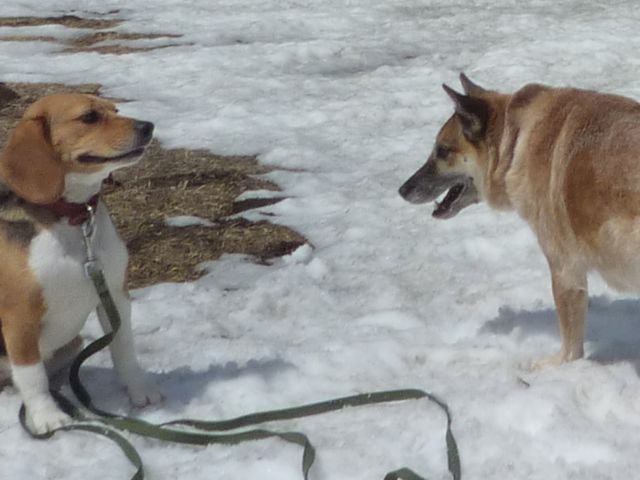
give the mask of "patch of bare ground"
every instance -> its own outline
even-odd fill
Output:
[[[133,53],[150,51],[178,46],[178,44],[169,44],[144,47],[136,47],[116,44],[114,45],[97,45],[78,47],[73,46],[65,49],[64,52],[72,53],[77,52],[92,52],[102,54],[106,54],[121,55]]]
[[[61,25],[71,28],[101,29],[112,28],[120,24],[122,20],[114,19],[84,18],[73,15],[61,15],[63,16],[33,17],[29,16],[13,17],[0,17],[0,27],[17,27],[38,26],[54,24]]]
[[[124,45],[120,42],[126,41],[147,40],[155,40],[165,38],[180,38],[182,35],[170,34],[157,34],[151,33],[147,34],[110,31],[100,31],[90,34],[84,35],[69,42],[69,47],[64,51],[71,52],[84,52],[91,51],[106,54],[122,54],[146,51],[177,46],[177,44],[173,43],[151,46],[142,46],[136,47]],[[98,45],[103,42],[110,42],[106,45]]]
[[[54,43],[58,41],[57,38],[50,36],[23,35],[22,35],[12,35],[8,36],[0,36],[0,41],[9,42],[47,42]]]
[[[265,221],[253,222],[244,219],[228,217],[245,210],[270,205],[281,199],[275,198],[234,201],[242,192],[253,190],[279,191],[277,185],[259,176],[273,170],[258,163],[255,157],[223,157],[203,150],[165,149],[154,140],[140,164],[114,174],[113,180],[105,186],[104,196],[120,233],[127,244],[130,253],[129,286],[135,288],[168,281],[177,282],[193,280],[203,274],[195,268],[202,262],[215,259],[225,253],[240,253],[252,255],[261,263],[289,253],[307,241],[302,235],[286,227]],[[99,85],[90,84],[71,87],[57,84],[0,84],[0,138],[4,144],[9,133],[27,106],[41,96],[52,93],[71,91],[98,94]],[[166,218],[185,215],[200,217],[210,222],[212,226],[196,225],[177,227],[167,225]]]
[[[153,50],[182,45],[177,43],[169,43],[146,46],[133,46],[122,43],[129,41],[180,38],[181,35],[162,33],[139,33],[121,32],[107,29],[113,28],[123,22],[118,19],[83,18],[73,15],[64,15],[56,17],[0,17],[0,27],[15,27],[38,26],[53,24],[61,25],[72,28],[97,30],[98,31],[67,40],[61,40],[51,36],[25,35],[14,35],[0,36],[0,41],[36,41],[60,43],[66,46],[64,51],[69,53],[80,52],[94,52],[104,54],[123,54]]]

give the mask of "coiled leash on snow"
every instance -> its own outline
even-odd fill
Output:
[[[21,424],[32,437],[38,439],[48,439],[57,431],[81,430],[99,434],[113,441],[137,470],[130,480],[144,480],[144,472],[142,460],[134,447],[120,432],[127,432],[168,442],[197,445],[224,444],[230,445],[248,441],[276,437],[303,447],[302,466],[303,479],[308,480],[310,469],[315,459],[315,449],[305,434],[293,431],[278,432],[259,428],[230,433],[220,433],[269,422],[287,420],[316,415],[345,408],[406,400],[428,399],[437,405],[446,414],[447,424],[445,437],[449,472],[454,480],[461,480],[461,470],[458,449],[451,427],[452,421],[447,404],[434,395],[419,389],[402,389],[359,394],[291,408],[259,412],[222,421],[208,421],[181,419],[159,424],[154,424],[140,419],[113,414],[97,408],[79,378],[80,367],[89,357],[108,346],[120,327],[121,318],[109,291],[102,269],[92,250],[91,242],[94,226],[94,211],[91,206],[87,206],[89,216],[82,226],[83,235],[87,257],[85,272],[92,282],[111,324],[111,331],[90,344],[80,352],[71,365],[69,379],[72,391],[89,415],[58,392],[51,392],[61,409],[74,419],[74,423],[55,429],[45,434],[35,434],[27,427],[25,405],[21,407],[19,417]],[[426,480],[408,468],[403,468],[387,473],[383,480]],[[188,427],[188,430],[170,427]]]

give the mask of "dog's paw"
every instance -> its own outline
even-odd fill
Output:
[[[26,420],[27,426],[31,432],[38,435],[47,433],[71,423],[73,419],[53,404],[49,405],[42,405],[35,407],[27,408],[26,415]]]
[[[560,352],[556,353],[556,354],[544,357],[540,359],[531,362],[529,366],[529,371],[540,371],[546,369],[550,367],[556,367],[566,362],[565,356]]]
[[[162,401],[163,397],[157,385],[145,374],[143,373],[134,381],[129,382],[127,388],[131,402],[136,407],[143,407],[149,405],[158,403]]]
[[[583,357],[583,353],[581,349],[574,352],[567,353],[563,351],[561,351],[555,354],[541,359],[536,361],[531,362],[529,369],[531,371],[540,371],[550,367],[556,367],[561,365],[572,361],[577,360]]]

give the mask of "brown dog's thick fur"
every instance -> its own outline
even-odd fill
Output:
[[[587,307],[587,272],[598,271],[609,285],[619,290],[640,291],[640,122],[640,104],[626,97],[570,88],[555,88],[536,84],[528,85],[512,94],[501,94],[475,85],[463,74],[461,79],[465,95],[444,86],[455,105],[456,111],[438,133],[435,147],[426,164],[401,187],[400,194],[413,204],[431,201],[450,187],[449,193],[437,207],[434,216],[448,219],[469,204],[482,200],[499,209],[514,209],[531,226],[548,261],[562,340],[562,349],[558,354],[538,364],[555,364],[583,357],[584,325]]]

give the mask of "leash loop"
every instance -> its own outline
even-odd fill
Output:
[[[77,421],[42,435],[34,435],[26,425],[26,414],[24,404],[20,410],[19,418],[22,425],[33,438],[40,439],[50,438],[56,431],[84,430],[101,435],[115,442],[136,469],[136,473],[130,480],[144,480],[144,472],[142,460],[130,442],[122,436],[121,431],[168,442],[195,445],[232,444],[275,437],[302,447],[303,452],[301,469],[304,480],[308,480],[310,471],[316,456],[316,452],[308,437],[303,433],[292,431],[273,431],[260,428],[229,433],[210,433],[235,430],[268,422],[288,420],[316,415],[351,407],[409,400],[428,399],[439,407],[446,416],[446,440],[448,468],[453,480],[461,480],[461,468],[457,444],[451,428],[452,420],[447,404],[431,393],[417,389],[406,389],[374,392],[355,395],[290,408],[253,413],[226,420],[210,421],[180,419],[158,424],[153,424],[140,419],[122,416],[104,411],[95,406],[88,392],[80,380],[79,370],[84,361],[110,344],[121,324],[121,318],[108,288],[100,262],[96,257],[92,245],[92,240],[95,228],[95,213],[92,205],[87,205],[88,217],[81,225],[87,258],[84,265],[86,275],[90,278],[111,324],[111,331],[88,345],[77,356],[70,367],[69,380],[71,388],[78,400],[88,412],[92,413],[95,417],[88,416],[62,395],[56,392],[51,393],[62,409]],[[426,480],[411,469],[405,467],[388,473],[383,480]],[[190,430],[170,427],[188,427]]]

